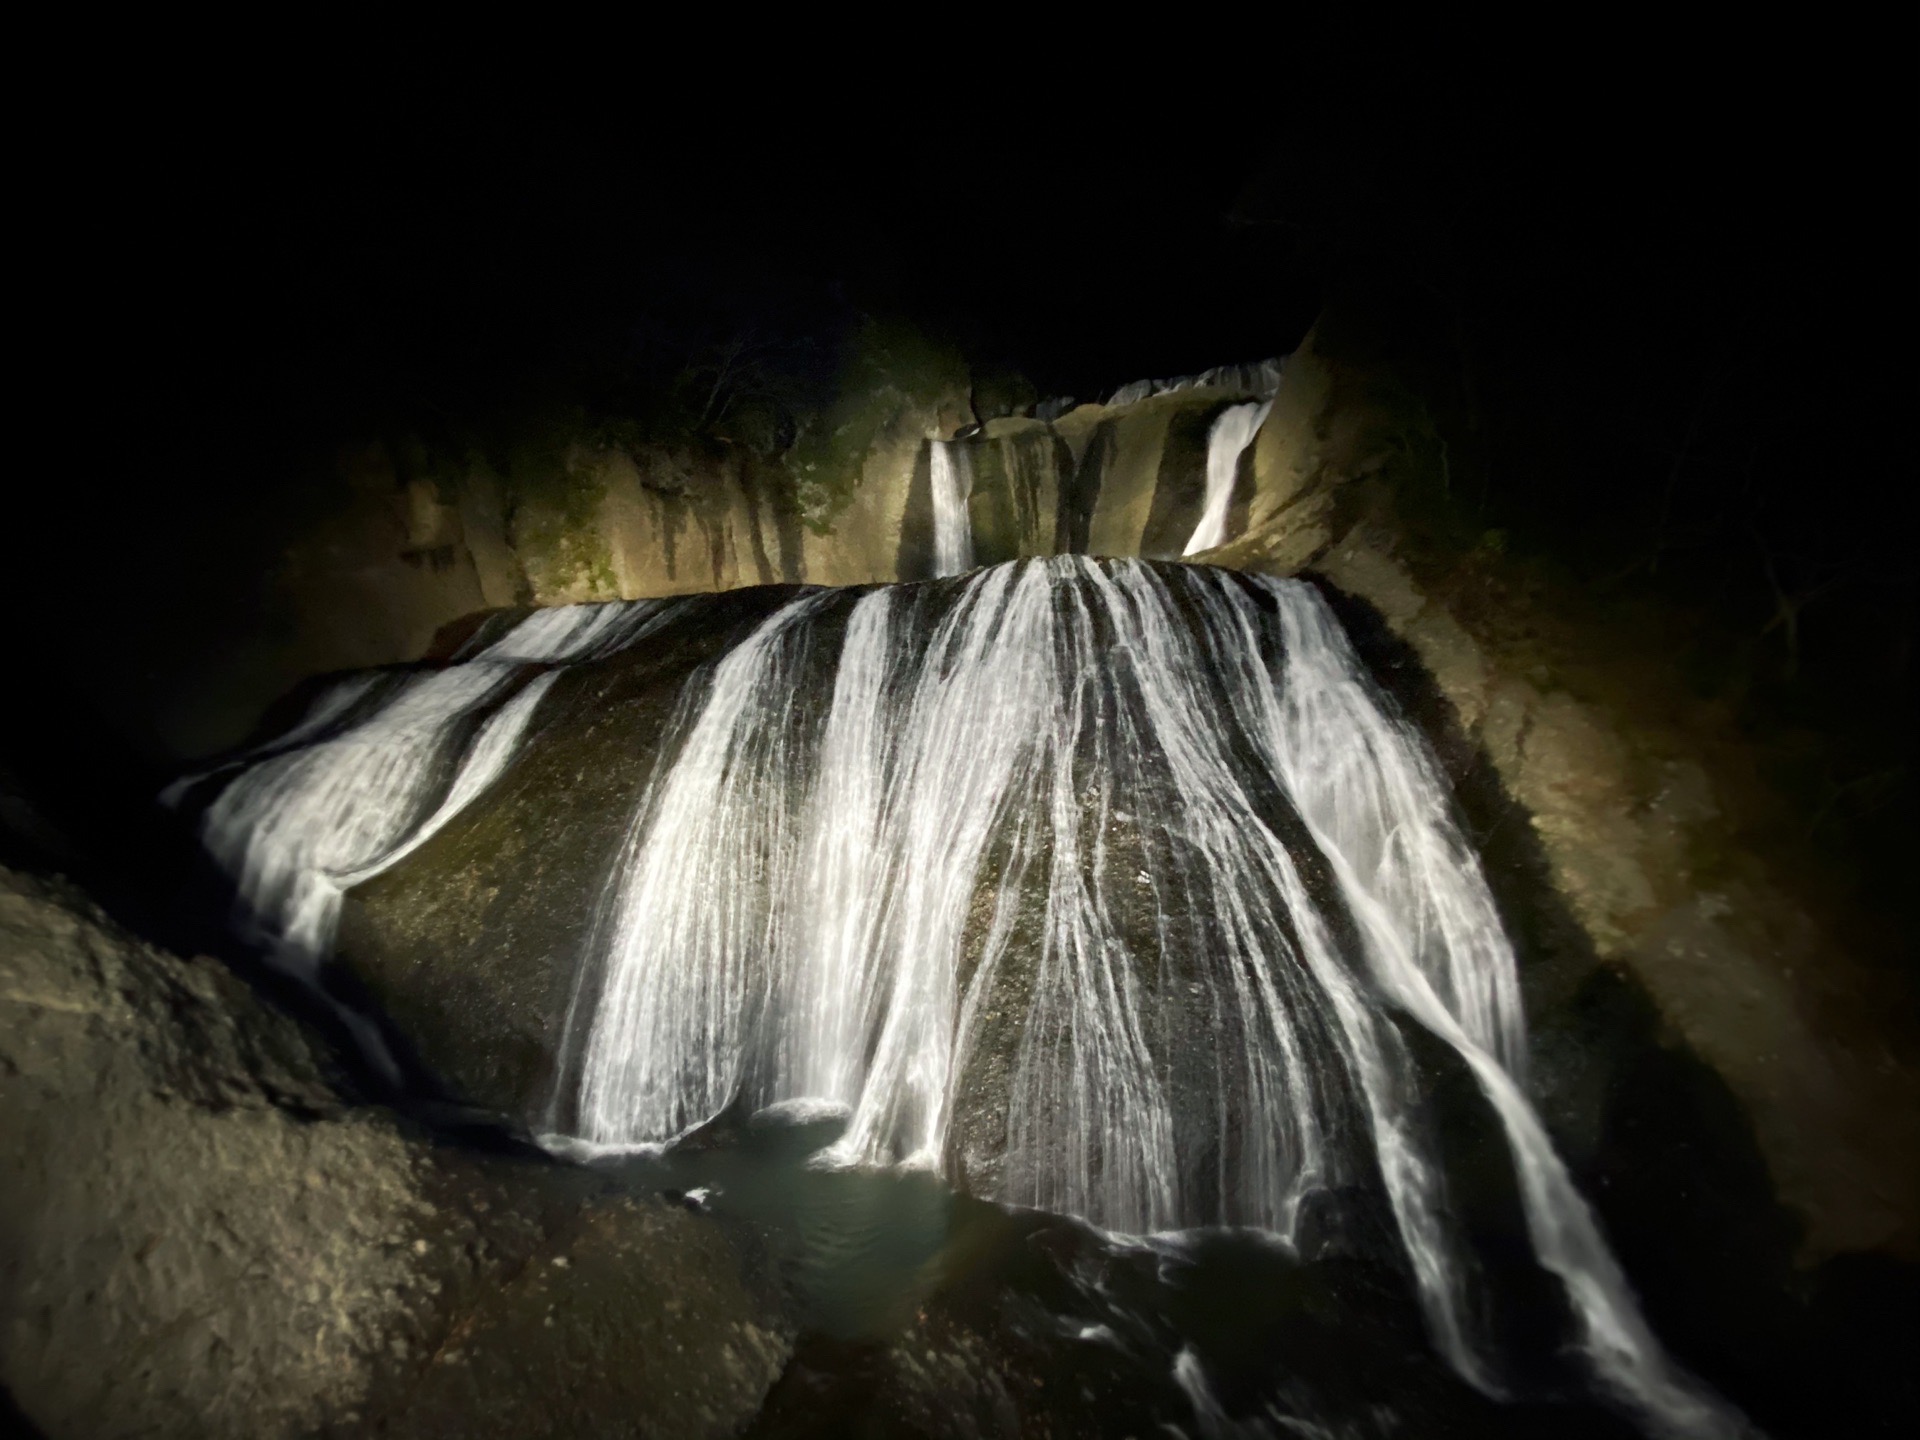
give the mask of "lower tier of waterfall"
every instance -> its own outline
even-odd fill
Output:
[[[823,1164],[941,1172],[968,1193],[1141,1237],[1213,1226],[1257,1230],[1290,1247],[1375,1210],[1384,1217],[1437,1350],[1486,1393],[1508,1387],[1494,1339],[1503,1302],[1451,1192],[1453,1141],[1435,1115],[1434,1086],[1447,1080],[1477,1097],[1478,1126],[1501,1139],[1533,1264],[1557,1286],[1565,1335],[1601,1388],[1662,1434],[1738,1434],[1741,1423],[1666,1358],[1527,1099],[1515,955],[1431,753],[1372,680],[1313,586],[1198,567],[1066,556],[1001,565],[925,585],[786,592],[687,680],[605,874],[555,1061],[545,1124],[556,1148],[593,1154],[652,1153],[724,1112],[777,1108],[845,1118]],[[704,598],[546,611],[489,631],[457,664],[335,692],[285,742],[202,779],[206,844],[235,878],[244,926],[296,966],[321,963],[344,890],[405,860],[489,791],[533,745],[567,668],[621,664],[703,604]],[[1257,404],[1221,416],[1252,434]],[[949,465],[944,490],[964,504],[964,479]]]
[[[650,635],[674,613],[675,602],[646,601],[540,609],[453,666],[413,673],[382,672],[348,677],[324,691],[301,722],[277,741],[216,770],[177,781],[161,798],[182,805],[200,786],[221,785],[200,817],[200,834],[209,852],[234,880],[237,929],[282,968],[308,976],[331,953],[341,894],[395,864],[434,835],[495,781],[507,765],[560,666],[607,656]]]

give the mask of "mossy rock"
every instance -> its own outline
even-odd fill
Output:
[[[918,329],[896,321],[868,318],[857,330],[845,352],[833,402],[824,413],[808,420],[787,459],[806,524],[818,534],[827,533],[863,481],[868,460],[876,451],[923,438],[927,422],[946,408],[958,416],[967,409],[970,384],[966,363],[959,353],[931,339]]]

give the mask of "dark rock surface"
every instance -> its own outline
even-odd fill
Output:
[[[216,961],[178,959],[125,934],[67,886],[0,872],[0,1378],[22,1416],[48,1436],[729,1435],[753,1415],[787,1359],[792,1331],[753,1236],[536,1155],[457,1148],[341,1096],[325,1057],[293,1021],[270,1010]]]
[[[564,1021],[580,969],[608,877],[686,689],[698,670],[798,593],[794,587],[763,587],[689,599],[690,613],[634,652],[566,673],[544,703],[538,728],[505,778],[403,863],[348,893],[337,948],[344,963],[406,1034],[429,1069],[466,1098],[521,1120],[535,1119],[547,1100]],[[831,694],[828,675],[820,699]]]

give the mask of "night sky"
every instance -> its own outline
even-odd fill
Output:
[[[479,425],[519,405],[556,400],[617,411],[687,335],[740,326],[804,339],[868,310],[910,317],[984,364],[1016,366],[1045,393],[1095,397],[1125,381],[1287,352],[1330,299],[1362,296],[1436,353],[1463,357],[1487,416],[1484,524],[1622,551],[1641,533],[1685,443],[1680,514],[1719,556],[1696,567],[1707,588],[1756,590],[1728,496],[1763,492],[1763,520],[1842,551],[1865,536],[1871,606],[1911,611],[1904,531],[1877,518],[1908,487],[1916,208],[1910,45],[1893,33],[1679,36],[1411,37],[1324,49],[1219,27],[1205,53],[1164,53],[1144,32],[1118,38],[1114,57],[1054,49],[1039,35],[820,72],[794,64],[784,85],[727,66],[724,50],[627,49],[584,34],[551,53],[487,59],[362,36],[292,46],[245,67],[189,45],[132,57],[55,117],[28,165],[48,196],[33,295],[59,456],[31,499],[46,514],[13,577],[41,613],[51,672],[222,605],[263,541],[311,506],[311,459],[367,434]],[[1904,679],[1910,622],[1864,660]],[[89,723],[115,723],[93,684]]]
[[[1269,49],[1250,30],[1190,67],[1134,36],[1112,55],[1052,53],[1039,35],[999,48],[872,61],[846,76],[791,66],[786,84],[720,68],[699,48],[631,54],[591,35],[510,58],[348,36],[263,66],[228,67],[211,56],[146,72],[99,132],[54,216],[64,309],[89,316],[73,357],[107,414],[200,447],[245,425],[278,444],[311,446],[357,426],[479,417],[535,392],[593,400],[667,334],[716,324],[806,332],[847,308],[897,310],[957,342],[977,361],[1018,366],[1046,393],[1096,394],[1127,380],[1286,351],[1342,287],[1395,285],[1461,311],[1489,349],[1529,347],[1572,386],[1600,389],[1632,357],[1686,372],[1708,352],[1817,346],[1883,352],[1913,303],[1911,47],[1892,34],[1638,35],[1402,36],[1318,47],[1304,34]],[[1693,377],[1661,374],[1654,385],[1685,391]]]

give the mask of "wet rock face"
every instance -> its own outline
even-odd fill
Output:
[[[1911,1257],[1920,1246],[1920,1068],[1900,1027],[1905,1007],[1806,905],[1792,853],[1754,835],[1745,769],[1758,760],[1728,724],[1694,721],[1671,696],[1672,679],[1641,663],[1609,666],[1602,647],[1620,643],[1600,625],[1547,638],[1513,635],[1530,627],[1489,617],[1486,606],[1450,603],[1445,574],[1416,575],[1391,529],[1365,519],[1320,553],[1315,566],[1394,638],[1402,666],[1431,699],[1460,774],[1499,799],[1487,822],[1526,839],[1528,904],[1551,899],[1555,922],[1523,950],[1530,1016],[1548,1027],[1601,965],[1645,991],[1669,1037],[1708,1064],[1746,1114],[1778,1195],[1799,1214],[1805,1259],[1880,1246]]]
[[[755,1410],[785,1361],[791,1331],[752,1259],[718,1223],[538,1161],[470,1154],[436,1143],[383,1113],[346,1104],[309,1038],[211,960],[183,961],[126,936],[71,891],[0,871],[0,1377],[22,1415],[49,1436],[527,1435],[547,1428],[533,1417],[563,1417],[565,1434],[730,1434]],[[585,1389],[586,1372],[622,1377]]]
[[[1291,1224],[1294,1189],[1367,1174],[1365,1119],[1347,1115],[1353,1084],[1375,1084],[1371,1030],[1347,1031],[1329,1007],[1365,959],[1347,929],[1334,871],[1297,811],[1266,716],[1275,686],[1263,648],[1295,626],[1301,715],[1354,704],[1388,740],[1320,604],[1303,585],[1263,588],[1214,570],[1055,559],[861,596],[809,591],[743,641],[724,616],[771,613],[786,591],[676,603],[667,626],[569,673],[501,786],[356,893],[341,952],[448,1081],[519,1119],[605,1146],[662,1142],[732,1104],[818,1096],[854,1106],[860,1158],[879,1164],[936,1153],[971,1192],[1142,1232],[1177,1224]],[[1498,930],[1476,880],[1443,865],[1428,883],[1459,889],[1489,944]],[[1487,984],[1511,988],[1503,949],[1487,952]],[[1105,662],[1131,646],[1152,659],[1131,670]],[[685,668],[732,636],[721,665]],[[1461,943],[1435,964],[1477,965]]]
[[[1211,560],[1274,574],[1312,573],[1353,605],[1341,612],[1352,633],[1372,627],[1390,643],[1370,649],[1369,662],[1416,707],[1463,794],[1486,792],[1485,825],[1525,840],[1524,876],[1501,899],[1518,926],[1528,1012],[1537,1030],[1558,1028],[1560,1013],[1605,967],[1644,992],[1668,1040],[1706,1062],[1745,1116],[1774,1187],[1802,1225],[1802,1260],[1879,1247],[1909,1258],[1920,1253],[1920,1066],[1914,1051],[1910,1000],[1849,943],[1847,917],[1817,911],[1803,817],[1780,824],[1781,797],[1759,778],[1776,764],[1722,712],[1702,703],[1660,648],[1659,617],[1609,618],[1597,597],[1509,560],[1499,547],[1448,545],[1405,517],[1420,479],[1406,474],[1408,415],[1396,412],[1381,366],[1344,350],[1337,329],[1304,342],[1253,447],[1254,490],[1246,525]],[[1524,918],[1544,901],[1554,915],[1542,925]]]
[[[275,697],[314,673],[414,661],[437,652],[440,633],[481,609],[693,594],[785,583],[852,585],[934,576],[929,442],[961,436],[975,471],[969,507],[980,563],[1063,552],[1178,557],[1202,513],[1208,427],[1222,408],[1251,394],[1231,376],[1124,404],[1079,406],[1053,422],[1029,417],[1030,404],[998,394],[971,399],[965,361],[899,326],[868,324],[850,346],[832,398],[769,437],[746,409],[703,431],[643,440],[632,424],[591,425],[581,413],[554,413],[480,447],[429,448],[407,436],[350,444],[313,469],[303,517],[254,552],[206,557],[217,577],[268,603],[273,624],[235,631],[247,608],[232,604],[153,637],[160,666],[143,666],[132,693],[158,680],[166,694],[141,744],[184,758],[238,743]],[[1229,531],[1244,529],[1256,475],[1248,466]]]
[[[1476,769],[1509,803],[1500,813],[1535,842],[1525,886],[1556,898],[1559,940],[1524,937],[1521,951],[1536,1030],[1603,964],[1629,972],[1675,1035],[1725,1080],[1752,1123],[1773,1184],[1804,1220],[1807,1257],[1885,1245],[1912,1254],[1920,1203],[1918,1072],[1857,964],[1795,898],[1793,867],[1755,847],[1740,813],[1738,737],[1657,713],[1658,675],[1639,662],[1607,672],[1591,656],[1609,640],[1596,626],[1528,637],[1538,596],[1474,601],[1502,572],[1494,556],[1458,583],[1394,514],[1389,464],[1396,424],[1366,374],[1306,345],[1249,452],[1228,544],[1208,558],[1266,573],[1314,572],[1369,613],[1400,648],[1393,660],[1436,696],[1456,778]],[[713,637],[616,675],[571,676],[557,688],[554,754],[541,746],[465,819],[399,870],[356,891],[344,920],[343,949],[434,1067],[462,1090],[506,1112],[533,1114],[614,840],[644,784],[681,678],[727,642]],[[955,446],[972,453],[971,519],[981,559],[1060,547],[1128,554],[1181,533],[1167,498],[1190,476],[1221,393],[1191,390],[1112,407],[1083,406],[1051,421],[999,418]],[[961,1169],[988,1177],[995,1160],[971,1124],[993,1125],[995,1078],[983,1074],[980,1102],[963,1104]],[[902,575],[925,560],[902,541],[887,563]],[[892,540],[927,523],[906,498]],[[742,626],[768,608],[746,596],[738,591]],[[430,539],[440,521],[423,508],[414,528]],[[926,487],[924,456],[909,486]]]
[[[698,671],[798,593],[793,587],[766,587],[689,600],[690,611],[647,645],[565,674],[548,698],[524,753],[500,783],[398,867],[348,892],[337,947],[343,964],[394,1020],[429,1069],[465,1097],[514,1118],[535,1122],[550,1102],[557,1047],[577,989],[595,978],[581,972],[629,824],[687,697],[699,694]],[[798,697],[799,708],[832,692],[828,674],[815,697]]]

